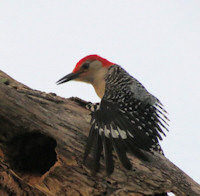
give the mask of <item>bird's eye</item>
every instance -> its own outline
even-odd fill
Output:
[[[82,66],[83,69],[88,69],[89,67],[89,63],[84,63]]]

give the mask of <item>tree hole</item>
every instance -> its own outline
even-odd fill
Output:
[[[55,149],[56,145],[57,145],[56,140],[39,132],[35,131],[33,132],[28,132],[19,134],[13,137],[8,144],[7,149],[7,155],[8,161],[12,169],[13,169],[19,172],[24,173],[40,174],[41,175],[47,172],[55,163],[57,161]]]

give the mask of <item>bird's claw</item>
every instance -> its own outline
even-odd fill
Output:
[[[99,103],[94,103],[88,102],[87,106],[86,104],[86,109],[90,110],[92,112],[97,111],[95,110],[99,109]]]

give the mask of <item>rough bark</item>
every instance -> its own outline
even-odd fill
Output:
[[[86,102],[76,98],[64,99],[50,92],[49,94],[32,89],[14,80],[4,73],[0,71],[0,195],[74,195],[72,196],[105,195],[119,196],[126,195],[150,195],[154,193],[172,192],[176,195],[182,196],[187,195],[195,196],[200,194],[200,185],[198,184],[166,158],[159,155],[154,155],[148,154],[151,162],[144,162],[130,155],[133,166],[132,170],[128,171],[121,167],[118,160],[115,157],[115,172],[108,178],[104,171],[103,160],[101,166],[101,171],[95,176],[90,172],[89,165],[93,162],[90,160],[83,164],[82,160],[86,138],[89,132],[90,124],[90,112],[83,107]]]

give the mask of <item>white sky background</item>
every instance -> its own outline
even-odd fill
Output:
[[[79,59],[89,54],[98,54],[120,65],[141,82],[148,90],[162,101],[169,113],[170,123],[170,131],[162,143],[163,149],[167,157],[200,184],[200,118],[199,114],[200,108],[200,24],[200,0],[194,0],[162,0],[103,0],[99,1],[85,0],[75,0],[71,1],[61,0],[57,1],[49,0],[23,0],[0,0],[0,69],[7,73],[12,77],[32,88],[48,92],[53,92],[64,97],[76,96],[89,101],[95,102],[99,101],[92,87],[84,83],[72,82],[57,86],[55,82],[66,74],[70,73]]]

